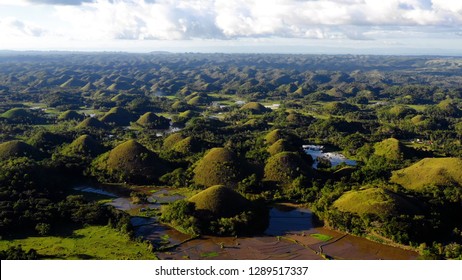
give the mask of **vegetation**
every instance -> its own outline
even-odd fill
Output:
[[[343,212],[348,212],[360,215],[364,215],[371,214],[379,216],[387,216],[403,214],[414,214],[419,212],[419,208],[406,199],[390,191],[385,190],[381,188],[368,188],[363,190],[351,191],[346,192],[332,204],[334,207]]]
[[[27,243],[30,239],[55,242],[74,238],[71,233],[94,228],[109,236],[114,233],[107,225],[128,237],[131,233],[128,214],[74,194],[73,186],[86,183],[105,184],[143,202],[151,189],[162,186],[181,188],[188,194],[203,191],[194,197],[164,205],[161,220],[189,234],[212,234],[229,235],[262,233],[267,222],[267,205],[276,202],[306,203],[327,226],[362,236],[371,236],[418,248],[424,258],[461,258],[462,144],[462,61],[457,57],[239,54],[110,54],[4,53],[0,60],[0,229],[2,258],[84,258],[106,258],[101,255],[63,250],[62,254]],[[322,145],[322,151],[312,151],[313,159],[303,151],[302,144]],[[138,258],[130,254],[104,254],[110,258]],[[141,258],[151,258],[141,251]]]
[[[96,176],[102,181],[142,183],[154,181],[166,172],[166,167],[161,161],[156,154],[134,140],[128,140],[94,160],[90,171],[92,175]]]
[[[411,190],[421,191],[425,189],[425,187],[432,186],[437,186],[441,187],[454,186],[462,187],[462,159],[458,158],[426,158],[406,168],[394,172],[391,181]]]
[[[61,237],[56,236],[38,237],[29,237],[25,239],[0,240],[0,251],[7,251],[18,246],[25,250],[34,250],[35,254],[35,258],[46,259],[68,259],[121,260],[140,260],[157,259],[150,249],[147,243],[133,241],[126,235],[106,226],[91,226],[73,231],[69,236]],[[23,259],[30,258],[29,256],[19,256],[18,259]]]
[[[203,158],[198,162],[194,170],[194,181],[196,184],[205,186],[222,185],[233,186],[237,184],[242,176],[242,164],[240,164],[235,154],[225,148],[213,148],[207,152]]]
[[[162,220],[169,223],[183,231],[193,234],[209,233],[221,235],[240,235],[260,233],[265,230],[268,224],[268,212],[265,206],[257,202],[251,202],[232,189],[221,185],[210,187],[203,191],[193,196],[188,200],[181,200],[174,203],[163,209],[162,214]]]

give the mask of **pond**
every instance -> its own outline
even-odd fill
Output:
[[[309,209],[299,208],[292,207],[287,205],[280,204],[278,205],[274,205],[270,210],[270,218],[269,225],[265,232],[265,234],[274,236],[278,236],[290,233],[296,233],[305,231],[309,230],[313,228],[312,213]]]
[[[338,165],[342,163],[344,163],[348,165],[354,166],[358,163],[354,160],[353,160],[346,158],[343,154],[336,152],[324,152],[324,146],[320,145],[303,145],[302,148],[304,149],[305,153],[309,155],[313,158],[314,162],[312,167],[317,170],[318,164],[318,158],[322,158],[326,159],[330,161],[332,167],[336,167]]]

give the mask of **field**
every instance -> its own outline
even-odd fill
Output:
[[[137,260],[156,259],[156,257],[149,249],[146,243],[131,241],[128,236],[108,227],[102,226],[90,226],[82,229],[75,230],[71,236],[65,237],[57,237],[53,236],[41,237],[29,237],[24,239],[4,240],[0,240],[0,250],[5,250],[10,246],[16,246],[21,245],[24,250],[35,249],[39,255],[46,259],[86,259],[109,260],[119,259],[122,260]]]

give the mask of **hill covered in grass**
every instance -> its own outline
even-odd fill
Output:
[[[81,135],[71,143],[63,149],[62,153],[66,155],[73,156],[95,156],[102,153],[104,151],[104,147],[97,141],[89,135]]]
[[[256,102],[250,102],[248,103],[247,103],[240,108],[240,110],[244,111],[248,111],[252,113],[253,114],[262,114],[268,111],[269,110],[260,103]]]
[[[279,139],[279,140],[272,144],[267,150],[272,156],[282,152],[288,152],[286,151],[293,152],[294,152],[298,150],[297,147],[296,147],[286,140],[284,139]]]
[[[28,157],[34,159],[41,159],[42,155],[40,151],[34,147],[22,141],[14,140],[12,141],[5,142],[0,144],[0,160],[3,160],[15,157]]]
[[[343,212],[348,212],[360,215],[373,214],[380,216],[389,216],[397,214],[407,214],[416,213],[420,210],[418,207],[399,195],[390,191],[380,188],[369,188],[367,189],[349,191],[345,193],[333,203],[334,207]]]
[[[307,177],[311,171],[311,167],[309,167],[305,161],[301,158],[299,154],[291,152],[281,152],[270,157],[267,162],[264,168],[264,179],[282,186],[290,186],[294,179],[302,175]]]
[[[100,119],[102,122],[107,123],[113,124],[117,126],[126,126],[130,125],[130,122],[134,120],[134,117],[132,113],[125,109],[120,107],[114,107],[108,112]]]
[[[146,183],[156,181],[159,177],[165,173],[167,169],[164,163],[156,154],[134,140],[129,140],[115,147],[115,148],[97,158],[92,164],[92,173],[101,179],[119,182]]]
[[[1,114],[0,117],[6,119],[8,122],[13,123],[34,124],[41,123],[43,120],[36,115],[35,113],[28,109],[22,108],[13,108]]]
[[[58,116],[58,120],[62,121],[66,121],[73,120],[82,121],[84,120],[84,116],[81,114],[73,110],[68,110],[62,113]]]
[[[191,197],[189,201],[194,203],[197,210],[205,211],[210,214],[216,217],[224,217],[226,218],[234,216],[245,211],[250,210],[250,202],[241,195],[235,191],[230,188],[220,185],[210,187]]]
[[[76,128],[81,129],[89,128],[100,129],[107,129],[108,127],[106,124],[97,119],[93,117],[89,117],[84,120],[77,125]]]
[[[234,153],[225,148],[211,148],[197,164],[194,170],[194,182],[197,184],[207,186],[221,185],[232,186],[236,185],[242,177],[243,170],[242,169],[243,165],[241,161],[239,161]]]
[[[410,158],[415,154],[413,150],[409,148],[404,145],[398,140],[394,138],[388,138],[374,145],[374,155],[382,156],[389,160],[398,161]]]
[[[165,129],[169,128],[170,122],[167,118],[161,116],[155,115],[157,114],[150,112],[148,112],[139,117],[140,118],[135,122],[139,125],[145,128],[156,129]]]
[[[462,158],[426,158],[406,168],[393,172],[391,179],[392,182],[399,184],[408,189],[419,191],[423,190],[425,186],[462,186]]]

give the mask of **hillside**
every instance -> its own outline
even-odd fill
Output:
[[[373,214],[380,216],[389,216],[399,214],[414,214],[419,212],[419,208],[403,197],[392,192],[381,188],[367,188],[369,189],[350,191],[345,193],[333,203],[333,207],[334,207],[343,212],[348,212],[358,214],[358,215]]]
[[[0,160],[3,160],[15,157],[27,157],[35,159],[40,159],[42,156],[41,152],[37,149],[30,145],[22,141],[12,140],[14,141],[10,141],[6,142],[0,144]]]
[[[194,170],[194,183],[206,186],[222,185],[231,186],[236,185],[242,176],[242,162],[238,161],[236,155],[230,151],[224,148],[213,148],[207,152],[205,156],[198,162]]]
[[[420,191],[426,186],[434,185],[437,186],[462,186],[462,158],[426,158],[406,168],[393,172],[391,179],[392,182],[399,184],[408,189]]]
[[[230,188],[221,185],[217,185],[208,188],[193,196],[188,201],[195,203],[196,210],[206,211],[216,217],[231,217],[250,209],[250,202],[241,195]]]
[[[109,179],[121,182],[144,183],[156,181],[159,177],[165,173],[167,169],[163,161],[158,158],[157,154],[149,150],[134,140],[129,140],[120,144],[109,152],[97,158],[92,164],[96,170],[97,175],[109,177]]]
[[[104,150],[103,146],[92,137],[87,135],[80,136],[67,146],[63,149],[62,153],[66,155],[73,156],[77,155],[80,156],[95,156],[103,152]]]
[[[264,168],[264,180],[276,183],[282,186],[290,186],[293,180],[301,175],[308,176],[311,171],[311,167],[309,167],[297,153],[289,152],[281,152],[270,157],[267,162]]]
[[[382,156],[389,160],[399,161],[404,159],[411,158],[414,154],[412,149],[405,146],[398,140],[394,138],[388,138],[374,145],[374,155]]]

